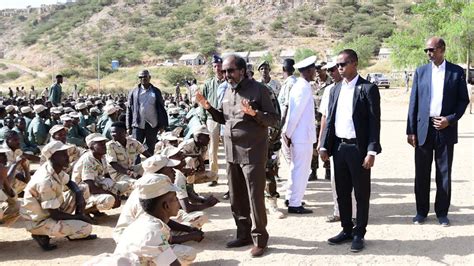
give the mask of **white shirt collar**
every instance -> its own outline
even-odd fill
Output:
[[[432,70],[436,70],[435,69],[440,71],[445,70],[446,64],[446,60],[443,60],[442,64],[439,65],[439,67],[434,64],[434,62],[431,62],[432,68]]]
[[[356,84],[358,79],[359,79],[359,74],[357,74],[350,82],[346,82],[345,78],[344,80],[343,78],[342,85],[344,86],[351,87],[355,87]]]

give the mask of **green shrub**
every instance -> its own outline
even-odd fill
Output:
[[[314,50],[307,48],[298,48],[295,52],[294,58],[295,62],[298,62],[308,57],[313,55],[317,55],[317,54]]]
[[[231,6],[225,6],[223,10],[226,15],[233,15],[235,12],[235,8]]]
[[[186,79],[190,79],[194,78],[194,75],[191,68],[189,67],[184,66],[181,66],[177,67],[171,67],[163,68],[163,78],[168,84],[168,85],[172,86],[179,82],[181,82]]]
[[[15,71],[10,71],[12,72],[7,72],[5,75],[6,79],[9,80],[14,80],[20,77],[22,75],[19,72]]]
[[[67,78],[73,77],[77,77],[81,75],[80,74],[79,71],[78,71],[74,69],[66,68],[68,69],[64,69],[60,71],[60,74]]]
[[[283,25],[283,19],[282,21],[281,17],[277,17],[277,19],[270,24],[270,26],[271,30],[276,31],[280,30],[284,28]]]
[[[8,68],[6,64],[2,63],[0,63],[0,69],[4,70]]]
[[[166,45],[163,50],[163,53],[171,57],[178,57],[176,56],[180,55],[180,48],[181,48],[179,44],[173,43],[169,43],[171,44]]]

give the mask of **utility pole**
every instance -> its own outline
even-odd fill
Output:
[[[97,60],[97,72],[98,88],[98,94],[100,94],[100,54],[98,51]]]

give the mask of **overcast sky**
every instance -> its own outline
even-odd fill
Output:
[[[42,4],[57,4],[58,0],[0,0],[0,9],[13,8],[25,8],[29,5],[33,7],[38,7]],[[61,2],[65,2],[65,0],[60,0],[58,1]]]

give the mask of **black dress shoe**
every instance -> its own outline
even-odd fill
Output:
[[[286,207],[289,207],[289,200],[285,200],[285,202],[284,202]],[[301,203],[302,206],[306,205],[306,204],[303,200]]]
[[[361,237],[356,235],[356,236],[353,237],[351,248],[351,252],[359,252],[363,250],[364,248],[364,239]]]
[[[230,196],[229,193],[229,191],[225,193],[222,198],[225,200],[228,200]]]
[[[333,245],[341,244],[347,242],[351,241],[353,238],[352,234],[351,233],[347,233],[343,231],[337,235],[327,240],[328,244]]]
[[[241,247],[253,244],[253,243],[252,239],[237,239],[230,241],[226,243],[226,247],[229,248],[234,248]]]
[[[302,206],[298,207],[288,207],[288,213],[301,214],[308,214],[313,213],[313,211],[309,209],[307,209]]]

